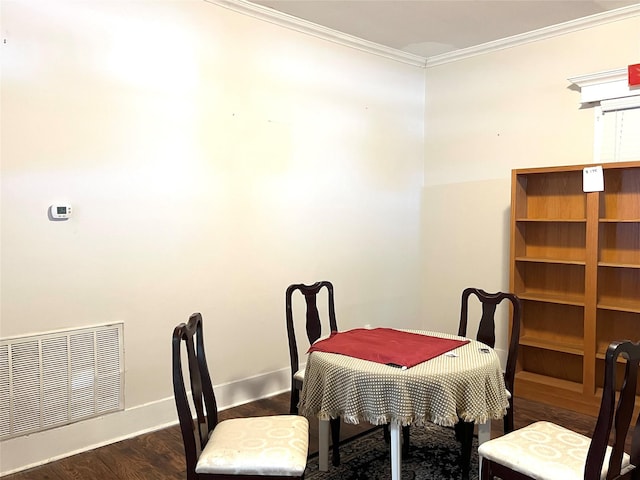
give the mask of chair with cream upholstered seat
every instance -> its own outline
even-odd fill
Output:
[[[300,392],[303,387],[305,369],[300,367],[299,363],[298,342],[296,338],[296,323],[294,319],[293,301],[295,292],[299,292],[304,297],[305,303],[305,322],[300,322],[298,329],[302,331],[303,324],[308,343],[304,343],[306,349],[322,337],[338,331],[334,301],[334,289],[332,283],[328,281],[320,281],[310,285],[300,284],[292,284],[287,289],[285,295],[286,320],[291,367],[290,413],[297,414]],[[332,444],[332,464],[337,467],[340,463],[339,443],[340,437],[340,426],[341,418],[330,418],[330,425]],[[321,317],[318,307],[318,299],[323,291],[326,290],[327,309]],[[403,455],[408,455],[409,437],[409,426],[403,426]],[[384,437],[386,441],[390,441],[388,425],[384,425]],[[323,323],[326,329],[323,336]]]
[[[553,423],[540,421],[484,443],[479,448],[478,452],[482,462],[481,475],[482,480],[491,480],[496,477],[505,480],[523,480],[527,479],[546,480],[640,480],[640,415],[632,428],[634,409],[638,396],[638,369],[640,362],[640,344],[627,341],[615,341],[610,344],[606,352],[604,382],[601,404],[594,432],[591,438],[584,436]],[[624,452],[627,435],[631,435],[630,455]],[[608,446],[613,428],[612,445]]]
[[[513,403],[514,381],[520,332],[521,301],[515,294],[502,292],[489,293],[481,289],[470,287],[464,289],[461,296],[461,309],[458,335],[466,338],[469,315],[469,305],[471,296],[475,296],[481,305],[481,314],[475,339],[492,348],[495,346],[495,326],[496,308],[504,300],[511,304],[511,319],[509,327],[509,339],[506,365],[504,371],[504,379],[509,405],[504,421],[504,433],[513,432]],[[456,437],[461,441],[461,453],[463,468],[470,463],[474,424],[460,421],[455,425]],[[490,435],[490,423],[489,425],[487,434]]]
[[[300,392],[303,387],[305,369],[300,367],[299,363],[298,342],[296,338],[296,323],[294,319],[293,297],[295,292],[300,292],[305,301],[305,317],[304,328],[308,343],[304,343],[306,349],[323,335],[323,324],[329,330],[324,335],[328,335],[338,330],[335,312],[334,299],[334,291],[332,283],[328,281],[320,281],[310,285],[300,284],[292,284],[286,290],[285,297],[286,323],[289,347],[291,371],[290,414],[297,414]],[[340,462],[339,452],[340,418],[330,419],[330,425],[332,441],[332,463],[337,466]],[[318,308],[318,298],[325,289],[327,304],[326,315],[321,317]],[[324,323],[320,318],[325,318]],[[298,328],[302,331],[302,325]]]
[[[515,294],[502,292],[490,293],[477,288],[470,287],[463,290],[461,298],[461,311],[458,335],[467,337],[467,328],[469,313],[469,301],[472,294],[478,299],[482,307],[482,311],[475,340],[480,341],[492,348],[495,348],[495,318],[496,308],[504,299],[511,303],[511,318],[509,332],[507,358],[506,365],[504,369],[504,379],[510,406],[504,419],[504,432],[508,433],[514,430],[513,415],[513,404],[514,382],[517,356],[520,333],[521,311],[521,301]]]
[[[309,427],[307,418],[296,415],[279,415],[229,419],[218,422],[217,405],[205,355],[201,314],[195,313],[189,319],[188,324],[182,323],[175,327],[172,340],[173,374],[174,395],[185,449],[187,474],[187,480],[224,479],[241,478],[246,480],[262,478],[277,479],[303,479],[308,455]],[[196,415],[192,412],[185,384],[185,375],[190,379],[191,395]],[[183,355],[187,361],[183,366]]]

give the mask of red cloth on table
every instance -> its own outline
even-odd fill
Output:
[[[470,340],[458,340],[424,335],[387,328],[364,329],[360,328],[341,332],[332,332],[329,338],[314,343],[307,352],[318,351],[341,354],[357,358],[385,364],[391,363],[401,366],[411,367],[466,344]]]

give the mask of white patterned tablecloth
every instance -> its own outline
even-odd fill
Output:
[[[425,421],[451,427],[461,419],[468,422],[481,423],[504,417],[508,404],[503,376],[498,356],[493,349],[483,352],[488,346],[472,339],[469,343],[432,359],[405,370],[378,363],[338,354],[315,351],[308,355],[304,381],[299,404],[299,412],[306,416],[315,416],[322,420],[340,417],[347,423],[368,422],[375,425],[398,421],[401,425],[424,425]],[[405,330],[413,333],[457,339],[465,338],[443,333],[414,330]]]

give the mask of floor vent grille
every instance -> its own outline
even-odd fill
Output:
[[[0,439],[24,435],[123,409],[123,323],[0,340],[0,399]]]

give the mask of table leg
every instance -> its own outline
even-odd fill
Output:
[[[401,458],[402,454],[401,443],[401,427],[399,423],[391,421],[390,424],[390,442],[391,464],[391,476],[392,480],[401,480]]]
[[[329,469],[328,465],[329,447],[329,428],[330,422],[327,420],[319,420],[319,471],[328,471]]]

